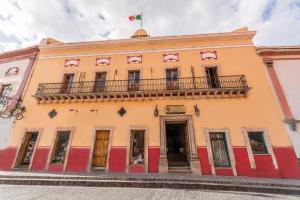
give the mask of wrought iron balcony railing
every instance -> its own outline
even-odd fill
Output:
[[[109,99],[114,98],[147,97],[176,96],[212,95],[224,96],[229,95],[236,95],[245,96],[248,89],[247,81],[244,75],[232,75],[230,76],[219,76],[214,78],[200,77],[194,77],[171,79],[162,78],[158,79],[123,80],[90,81],[86,81],[67,83],[43,83],[39,84],[36,94],[34,96],[39,100],[61,100],[105,98]]]

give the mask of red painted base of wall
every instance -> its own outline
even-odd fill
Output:
[[[280,171],[282,179],[283,178],[296,179],[300,179],[300,166],[297,159],[294,149],[291,147],[277,147],[273,148],[273,149]]]
[[[49,147],[38,147],[36,150],[32,165],[32,170],[35,171],[40,171],[45,170],[46,165],[50,149]]]
[[[130,165],[128,171],[131,173],[145,173],[145,167],[140,165],[132,165],[131,167]]]
[[[127,148],[125,147],[112,147],[110,152],[109,165],[109,172],[125,172],[126,166]]]
[[[62,164],[49,164],[48,169],[48,171],[53,172],[62,172],[64,167],[64,165]]]
[[[272,159],[271,155],[254,155],[254,158],[256,167],[255,172],[257,177],[275,178],[279,178],[281,177],[278,169],[275,169]]]
[[[148,172],[151,173],[158,173],[159,171],[159,162],[160,152],[160,148],[158,147],[149,147],[148,150]]]
[[[66,170],[66,171],[71,172],[86,172],[87,170],[89,160],[90,152],[90,148],[81,148],[75,147],[77,148],[71,147],[69,152],[67,165]]]
[[[17,149],[16,147],[7,147],[6,149],[0,150],[0,170],[7,171],[12,170],[12,166],[16,155]]]
[[[233,176],[233,169],[231,168],[215,168],[215,171],[216,175],[223,176]]]
[[[235,156],[236,167],[236,171],[238,176],[256,176],[255,170],[254,170],[251,168],[249,159],[246,147],[233,147],[234,156]]]
[[[211,175],[212,173],[211,169],[211,165],[209,163],[207,148],[208,147],[199,147],[197,148],[198,156],[200,161],[201,167],[201,171],[203,175]]]

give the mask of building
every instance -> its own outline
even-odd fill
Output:
[[[8,139],[13,122],[15,118],[20,119],[22,115],[23,110],[19,108],[21,108],[22,95],[28,79],[30,75],[38,50],[37,46],[33,46],[28,48],[12,51],[0,54],[0,155],[4,149],[7,145]]]
[[[24,99],[23,104],[27,109],[22,120],[16,121],[12,131],[9,145],[10,153],[0,158],[6,162],[2,168],[23,169],[35,171],[88,172],[95,170],[104,170],[108,172],[147,173],[188,172],[205,175],[249,176],[284,178],[300,178],[300,172],[296,156],[286,129],[281,119],[280,109],[273,94],[265,73],[262,60],[252,42],[255,32],[242,28],[232,32],[192,35],[152,37],[143,29],[139,30],[129,39],[71,43],[65,43],[50,39],[44,39],[39,46],[40,50],[39,57]]]
[[[300,84],[299,73],[300,75],[300,46],[281,46],[277,47],[275,46],[273,47],[259,47],[258,52],[263,58],[265,65],[275,93],[282,110],[282,119],[285,123],[290,135],[292,143],[295,149],[299,161],[300,163],[300,98],[300,94],[298,88]]]

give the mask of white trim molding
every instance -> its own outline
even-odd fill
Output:
[[[145,140],[144,147],[144,159],[145,165],[144,163],[145,173],[148,173],[148,156],[149,132],[149,126],[129,126],[127,142],[126,165],[126,173],[130,172],[129,171],[129,166],[130,168],[129,161],[130,157],[131,139],[131,131],[136,130],[144,131],[145,136],[144,139]]]
[[[229,128],[204,128],[205,139],[206,141],[208,153],[209,163],[211,166],[212,174],[215,175],[216,175],[216,170],[215,172],[216,167],[214,165],[213,155],[212,150],[210,138],[210,133],[213,132],[220,132],[225,133],[226,142],[229,155],[230,163],[231,167],[228,168],[232,168],[234,176],[237,176],[235,158],[233,150],[231,143],[230,131]]]
[[[271,156],[273,164],[275,169],[278,169],[278,164],[274,153],[273,150],[268,133],[267,129],[263,128],[250,128],[242,127],[242,132],[244,136],[247,150],[248,155],[250,163],[251,168],[255,170],[256,166],[253,152],[252,151],[248,134],[250,132],[262,132],[265,142],[265,143],[268,153],[267,155],[269,155]],[[258,156],[261,155],[266,155],[266,154],[254,154]]]

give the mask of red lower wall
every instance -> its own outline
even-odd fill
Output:
[[[37,147],[33,160],[32,166],[32,170],[35,171],[40,171],[45,170],[46,165],[50,149],[50,147]]]
[[[233,176],[233,169],[231,168],[215,168],[215,171],[216,175],[223,176]]]
[[[271,155],[254,155],[255,165],[256,165],[255,172],[257,177],[278,178],[281,178],[280,173],[278,169],[275,169]]]
[[[235,156],[236,167],[236,171],[238,176],[256,176],[255,170],[251,168],[249,159],[246,147],[236,146],[237,147],[233,147],[234,156]]]
[[[129,166],[128,172],[133,173],[145,173],[145,167],[140,165],[131,165],[133,166]]]
[[[90,154],[90,148],[84,147],[71,147],[69,151],[68,159],[67,164],[66,171],[71,172],[85,172],[87,171]]]
[[[160,148],[158,147],[149,147],[148,150],[148,172],[151,173],[158,173],[159,171],[159,162],[160,152]]]
[[[201,167],[201,171],[203,175],[210,175],[212,174],[211,165],[209,163],[207,147],[202,146],[204,147],[197,147],[198,156],[200,161]]]
[[[125,172],[126,166],[127,148],[125,147],[112,147],[110,152],[109,165],[109,172]]]
[[[278,165],[280,172],[282,178],[296,179],[300,179],[300,166],[298,162],[297,157],[293,148],[291,147],[273,147],[273,149]]]
[[[64,167],[64,165],[62,164],[52,164],[50,163],[48,167],[48,171],[53,172],[62,172]]]
[[[0,170],[4,170],[7,171],[12,170],[12,166],[16,155],[17,149],[17,147],[7,147],[6,149],[0,150]]]

